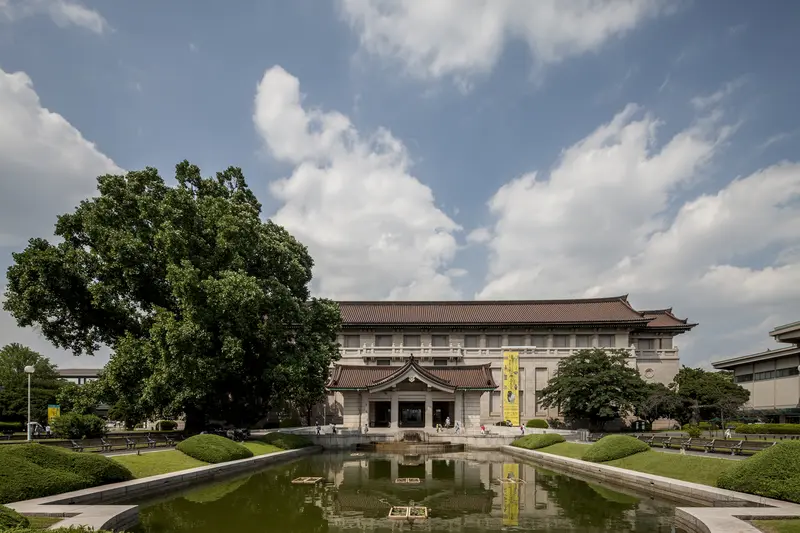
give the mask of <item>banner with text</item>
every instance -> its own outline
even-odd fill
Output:
[[[514,426],[520,426],[519,393],[519,353],[514,351],[505,351],[503,359],[503,386],[502,395],[504,420]]]
[[[54,419],[60,417],[60,405],[48,405],[47,414],[48,425],[51,425]]]
[[[503,526],[518,526],[519,522],[520,491],[519,478],[519,464],[503,464],[503,497],[502,501],[503,507]]]

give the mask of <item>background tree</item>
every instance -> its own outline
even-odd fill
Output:
[[[27,419],[27,376],[24,371],[24,367],[29,365],[34,366],[35,371],[31,379],[31,420],[46,424],[47,419],[47,406],[56,402],[56,395],[60,387],[66,385],[57,372],[57,367],[42,355],[18,343],[12,343],[3,347],[0,352],[0,420],[24,423]]]
[[[100,403],[98,391],[99,387],[99,381],[92,381],[79,386],[76,383],[68,382],[57,391],[56,398],[56,403],[60,405],[61,413],[74,412],[78,414],[95,414],[97,406]]]
[[[750,392],[733,382],[731,372],[712,372],[697,368],[690,368],[683,366],[675,377],[671,388],[677,392],[683,403],[683,407],[679,419],[682,424],[693,421],[708,420],[718,417],[724,419],[728,418],[740,409],[749,398]]]
[[[43,239],[31,239],[24,252],[13,254],[14,264],[9,268],[5,307],[21,326],[38,325],[43,335],[55,345],[91,355],[102,343],[112,347],[113,355],[101,378],[131,412],[185,414],[188,431],[199,431],[208,418],[235,419],[241,423],[261,418],[275,398],[291,393],[298,364],[328,365],[338,357],[336,337],[340,322],[338,306],[332,301],[309,298],[312,262],[306,248],[279,226],[260,220],[261,207],[238,168],[230,168],[212,178],[202,178],[199,169],[185,161],[176,166],[176,187],[167,186],[154,168],[98,178],[99,196],[82,202],[74,213],[59,216],[55,233],[62,241],[54,245]],[[318,349],[314,358],[308,359],[303,352],[309,345]]]
[[[585,349],[581,350],[559,362],[556,374],[541,392],[542,405],[546,407],[558,407],[561,413],[566,419],[574,421],[588,419],[591,429],[600,428],[606,422],[626,415],[632,411],[645,395],[645,383],[636,369],[627,365],[628,351],[622,350]]]
[[[652,424],[655,421],[664,418],[677,420],[683,408],[683,401],[675,391],[660,383],[647,383],[644,390],[645,394],[635,407],[635,413],[639,418]]]

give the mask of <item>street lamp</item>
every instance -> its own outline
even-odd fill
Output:
[[[28,376],[28,405],[27,428],[27,441],[31,441],[31,377],[35,370],[33,366],[25,366],[24,371]]]

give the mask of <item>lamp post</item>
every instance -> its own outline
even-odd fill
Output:
[[[25,366],[24,371],[28,377],[28,406],[27,423],[27,441],[31,441],[31,377],[35,370],[33,366]]]

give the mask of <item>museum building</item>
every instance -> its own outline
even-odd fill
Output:
[[[675,316],[670,309],[636,311],[625,297],[555,300],[485,301],[405,301],[339,302],[343,326],[339,338],[341,358],[333,367],[328,385],[329,395],[323,414],[325,420],[349,427],[432,428],[449,418],[452,425],[458,420],[466,429],[503,420],[501,390],[504,352],[518,352],[519,407],[521,420],[559,417],[558,410],[541,406],[539,394],[554,374],[560,360],[584,348],[625,349],[630,364],[649,382],[670,383],[679,369],[679,352],[673,341],[675,336],[691,330],[696,325]]]

